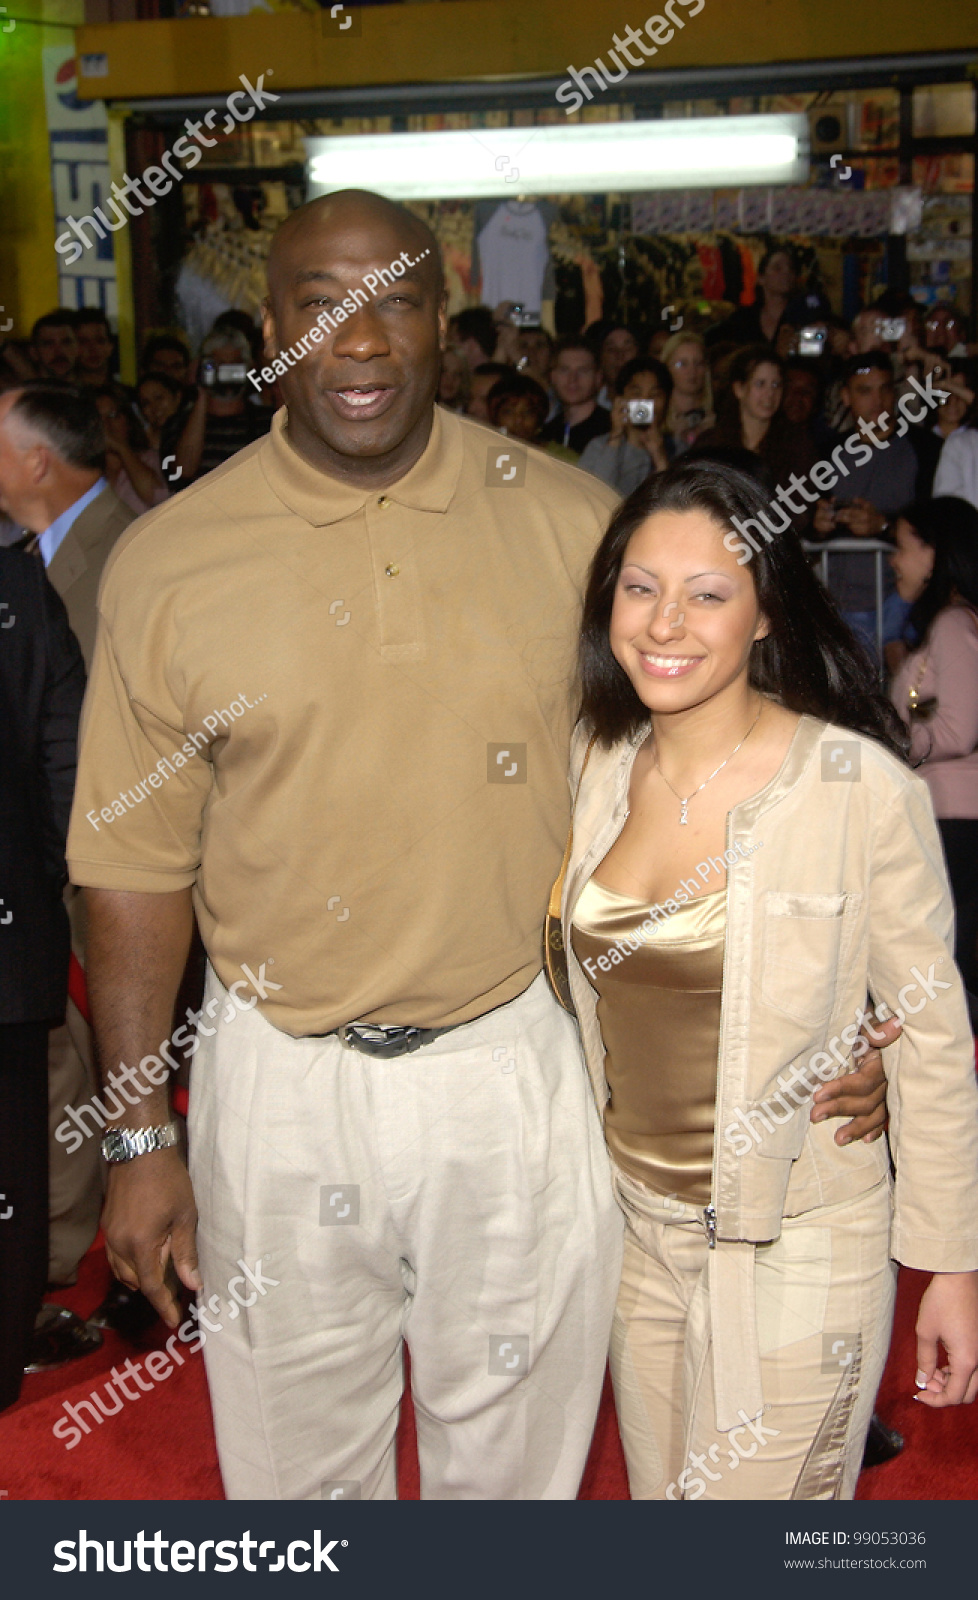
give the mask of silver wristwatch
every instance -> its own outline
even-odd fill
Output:
[[[180,1129],[175,1121],[164,1125],[133,1130],[117,1129],[109,1131],[101,1141],[101,1155],[109,1163],[129,1162],[136,1157],[160,1149],[170,1148],[178,1143]]]

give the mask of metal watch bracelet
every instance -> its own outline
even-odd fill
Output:
[[[113,1164],[131,1161],[138,1156],[177,1145],[179,1138],[179,1126],[175,1121],[167,1124],[134,1130],[126,1129],[110,1130],[101,1141],[101,1152],[103,1159]]]

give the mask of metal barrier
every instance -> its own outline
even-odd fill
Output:
[[[874,554],[876,640],[878,660],[881,677],[884,672],[883,639],[883,558],[892,552],[893,546],[889,542],[874,539],[849,537],[820,542],[804,541],[805,553],[818,556],[819,577],[824,587],[831,593],[828,577],[830,554]]]

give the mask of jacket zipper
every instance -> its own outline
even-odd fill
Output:
[[[718,1114],[720,1107],[720,1077],[724,1043],[724,1023],[729,991],[728,984],[731,942],[729,934],[729,892],[730,882],[728,869],[727,880],[724,952],[722,968],[722,988],[720,1025],[718,1038],[715,1105]],[[715,1249],[717,1241],[717,1221],[716,1202],[720,1146],[715,1124],[710,1203],[703,1210],[704,1225],[709,1249]],[[731,818],[728,814],[725,836],[725,849],[729,850],[732,827]],[[717,1114],[716,1123],[720,1122]]]

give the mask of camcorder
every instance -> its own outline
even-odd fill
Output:
[[[540,326],[540,313],[536,311],[528,311],[523,304],[518,303],[513,306],[510,312],[510,321],[513,326],[523,328],[536,327]]]

